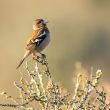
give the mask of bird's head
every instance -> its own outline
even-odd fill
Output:
[[[35,21],[34,19],[34,23],[33,27],[36,28],[40,28],[45,27],[48,22],[46,20],[40,19],[36,19]]]

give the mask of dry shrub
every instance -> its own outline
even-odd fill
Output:
[[[36,110],[36,108],[32,107],[31,103],[34,101],[35,102],[39,102],[40,105],[42,110],[110,110],[110,105],[108,101],[106,99],[107,97],[103,86],[101,90],[98,90],[99,79],[100,79],[102,75],[102,71],[101,70],[97,70],[94,76],[92,74],[90,78],[87,77],[87,71],[83,68],[79,62],[76,65],[76,69],[77,77],[76,82],[74,95],[69,94],[66,89],[54,82],[51,76],[51,74],[49,70],[48,63],[48,62],[45,56],[37,58],[35,66],[35,70],[32,70],[32,71],[29,69],[27,63],[25,67],[26,74],[21,73],[21,76],[20,83],[14,82],[15,87],[17,88],[20,94],[17,98],[13,98],[13,97],[8,95],[7,92],[2,92],[1,95],[3,95],[8,99],[10,99],[13,103],[14,104],[10,104],[4,103],[6,104],[0,104],[1,107],[12,107],[16,109],[17,110],[23,109],[26,110]],[[28,80],[27,78],[28,76]]]

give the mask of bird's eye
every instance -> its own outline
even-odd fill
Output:
[[[39,24],[43,22],[43,20],[41,20],[36,23]]]
[[[37,24],[43,23],[42,22],[42,21],[38,21]]]

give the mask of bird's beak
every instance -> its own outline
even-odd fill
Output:
[[[48,21],[46,20],[44,20],[44,23],[48,23]]]

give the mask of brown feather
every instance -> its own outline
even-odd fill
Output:
[[[17,67],[15,68],[17,69],[21,66],[24,61],[32,52],[33,51],[27,50],[25,53],[23,58],[22,59],[19,63]]]

